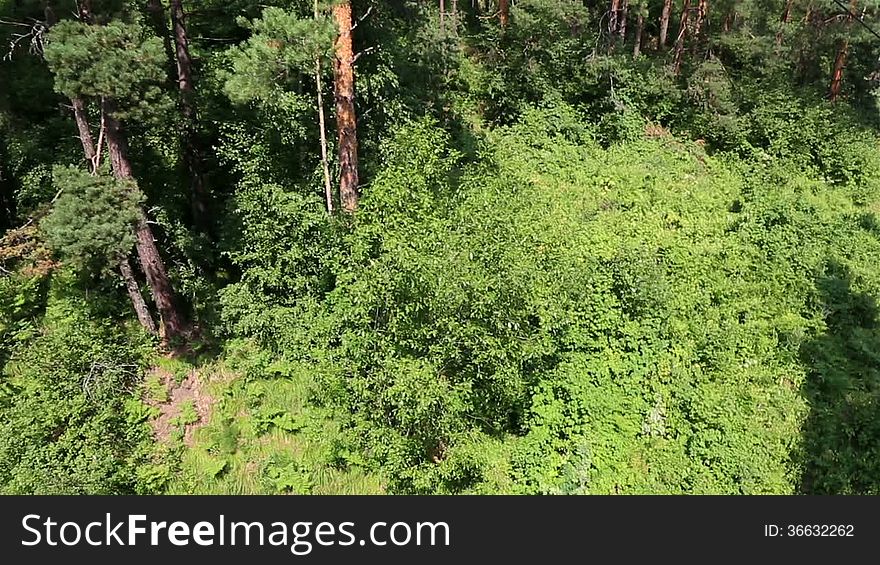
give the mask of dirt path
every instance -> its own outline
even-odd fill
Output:
[[[176,420],[183,412],[185,406],[191,403],[197,415],[197,421],[185,424],[183,441],[188,446],[193,446],[193,432],[207,423],[215,400],[205,392],[199,371],[194,369],[189,372],[184,380],[178,384],[173,373],[160,367],[154,367],[148,372],[147,377],[158,378],[159,382],[164,386],[167,392],[167,401],[159,402],[154,399],[144,399],[147,404],[160,410],[159,416],[150,421],[150,425],[157,440],[163,442],[169,441],[171,437],[179,428],[179,424]]]

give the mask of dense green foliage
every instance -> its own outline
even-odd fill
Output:
[[[880,490],[880,155],[878,151],[878,40],[831,2],[795,2],[788,21],[781,21],[786,1],[712,1],[704,29],[684,35],[680,70],[675,66],[679,8],[676,2],[666,48],[658,45],[660,1],[629,2],[627,36],[608,29],[608,2],[517,0],[503,28],[491,6],[462,2],[441,21],[436,2],[353,1],[361,197],[356,214],[328,214],[325,203],[316,89],[322,83],[331,169],[337,175],[332,3],[300,0],[185,2],[195,90],[180,95],[170,23],[131,1],[93,2],[98,24],[68,20],[74,2],[49,2],[62,21],[49,25],[40,2],[0,1],[2,21],[47,21],[0,63],[0,292],[0,493],[727,493],[879,494]],[[146,210],[183,308],[196,329],[170,346],[140,330],[114,266],[133,250],[140,208]],[[83,97],[96,142],[102,141],[101,98],[114,100],[126,128],[137,185],[112,179],[107,164],[93,175],[85,171],[69,98]],[[207,221],[192,211],[193,154],[199,156],[208,191]],[[863,23],[880,27],[878,5],[864,1]],[[25,29],[0,25],[0,37],[13,41]],[[841,52],[847,57],[841,80],[832,80]],[[636,15],[645,19],[635,58]]]

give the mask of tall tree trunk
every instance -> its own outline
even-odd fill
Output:
[[[316,59],[316,70],[315,74],[317,94],[317,101],[319,121],[321,153],[321,158],[325,191],[325,195],[326,207],[329,214],[333,214],[333,191],[329,165],[328,146],[326,131],[326,124],[322,89],[321,70],[320,59]]]
[[[170,340],[183,336],[186,328],[183,316],[178,309],[177,301],[172,284],[148,223],[146,213],[141,209],[139,219],[135,228],[136,248],[141,266],[160,314],[163,339]],[[128,143],[126,133],[122,124],[115,115],[116,106],[113,100],[103,99],[102,104],[106,126],[107,145],[114,174],[119,180],[135,181],[129,157]]]
[[[636,59],[640,56],[642,43],[644,32],[644,27],[645,21],[644,16],[641,11],[637,14],[636,25],[636,34],[634,43],[633,54],[633,58]]]
[[[679,76],[683,60],[684,50],[689,24],[690,0],[683,0],[681,20],[680,20],[678,36],[675,45],[673,72],[674,76]]]
[[[321,156],[325,193],[325,197],[328,214],[333,214],[333,191],[329,163],[327,134],[326,133],[326,123],[323,96],[323,92],[321,60],[319,55],[315,60],[315,75],[320,135]],[[319,9],[318,0],[314,0],[314,16],[317,20],[319,16]]]
[[[707,30],[709,5],[707,0],[699,0],[696,20],[693,27],[693,34],[692,51],[696,54],[696,50],[706,42],[708,38]]]
[[[626,39],[628,12],[628,6],[629,0],[621,0],[620,11],[619,11],[617,20],[618,24],[618,36],[622,44],[625,43]]]
[[[336,114],[339,146],[340,178],[340,197],[342,208],[347,213],[353,213],[358,207],[358,151],[357,122],[355,106],[354,57],[352,33],[352,10],[350,0],[345,1],[334,5],[332,9],[334,19],[340,31],[335,43],[335,63],[334,67]]]
[[[610,40],[613,46],[618,30],[618,18],[620,6],[620,0],[611,0],[608,15],[608,29]]]
[[[833,102],[837,101],[841,93],[843,78],[843,72],[846,65],[847,56],[849,47],[849,40],[845,38],[840,40],[835,59],[832,72],[832,78],[830,88],[830,100]]]
[[[174,39],[181,111],[185,122],[183,136],[183,157],[190,175],[191,184],[190,203],[194,223],[207,232],[208,207],[209,195],[205,180],[203,152],[196,133],[197,117],[191,55],[189,49],[188,33],[185,20],[186,16],[182,0],[171,0],[171,17]]]
[[[446,9],[445,0],[439,0],[440,18],[440,27],[443,28],[445,27],[445,23]]]
[[[673,0],[664,0],[664,2],[660,21],[659,44],[658,42],[659,48],[664,48],[666,45]]]
[[[149,310],[149,308],[142,294],[127,257],[119,260],[119,270],[124,282],[138,319],[139,323],[151,334],[156,335],[157,331],[156,325]]]
[[[838,43],[838,47],[833,67],[830,89],[830,99],[833,103],[838,100],[842,90],[843,76],[848,56],[849,44],[849,37],[846,34]],[[846,23],[844,30],[844,34],[848,33],[853,20],[852,15],[848,14],[845,19]],[[849,8],[851,14],[855,14],[857,10],[858,0],[851,0]]]
[[[510,18],[510,0],[499,0],[499,22],[501,27],[505,28],[508,26]]]

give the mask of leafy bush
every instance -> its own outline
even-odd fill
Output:
[[[0,491],[15,494],[121,494],[134,492],[138,481],[136,469],[149,453],[151,443],[149,429],[145,422],[148,414],[133,394],[150,344],[138,341],[139,333],[125,334],[104,316],[89,317],[90,308],[80,299],[67,295],[72,283],[59,281],[54,284],[40,333],[14,347],[11,361],[6,365],[4,381],[14,387],[14,394],[6,398],[0,413]]]

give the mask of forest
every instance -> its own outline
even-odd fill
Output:
[[[0,0],[0,494],[880,494],[880,0]]]

